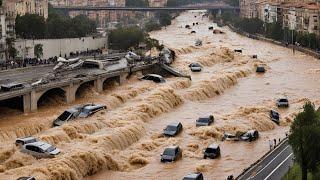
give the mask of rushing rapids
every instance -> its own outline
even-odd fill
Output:
[[[23,176],[31,175],[39,179],[107,179],[169,179],[180,179],[189,172],[203,172],[205,176],[223,180],[230,174],[236,175],[268,151],[268,139],[282,138],[301,107],[308,99],[320,105],[319,95],[320,63],[311,57],[298,52],[294,56],[289,49],[239,36],[226,28],[219,28],[226,34],[214,34],[208,30],[208,26],[218,27],[207,19],[201,17],[201,12],[186,12],[178,16],[169,27],[150,34],[176,52],[177,58],[172,66],[191,75],[192,79],[169,77],[166,83],[158,84],[151,82],[137,80],[138,75],[131,76],[123,86],[110,82],[103,93],[98,93],[89,85],[81,90],[75,103],[66,106],[58,96],[43,100],[44,105],[36,113],[22,114],[13,111],[10,115],[6,112],[0,119],[0,179],[13,179]],[[21,153],[14,143],[16,138],[31,135],[61,148],[61,154],[51,159],[36,159],[29,155]],[[88,102],[104,104],[109,108],[88,118],[76,120],[52,129],[52,122],[62,111],[70,106]],[[256,128],[262,135],[256,142],[220,142],[221,137],[224,132],[234,133]],[[161,164],[159,158],[164,148],[171,145],[179,145],[183,151],[183,160],[170,164]],[[202,150],[214,141],[220,144],[222,154],[221,158],[213,160],[203,160]],[[180,135],[172,139],[162,136],[162,130],[168,123],[180,121],[184,127]],[[195,121],[199,116],[215,115],[215,124],[205,127],[195,127]],[[285,96],[289,97],[290,109],[278,109],[275,105],[275,99]],[[268,114],[271,108],[280,112],[280,127],[271,121]],[[190,72],[188,65],[193,62],[197,62],[203,66],[203,71],[198,73]],[[262,63],[268,71],[263,75],[255,74],[255,68]],[[194,21],[200,24],[192,27],[196,34],[190,34],[189,30],[182,27]],[[204,46],[194,47],[195,39],[202,39]],[[243,54],[235,53],[233,49],[243,49]],[[253,54],[258,54],[258,59],[251,58]]]

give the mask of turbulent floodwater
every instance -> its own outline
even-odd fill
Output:
[[[294,54],[288,49],[237,35],[226,28],[219,28],[226,34],[214,34],[208,30],[208,26],[217,26],[201,16],[201,12],[184,12],[174,20],[172,25],[160,31],[154,32],[150,35],[169,47],[174,49],[178,57],[173,66],[192,75],[192,80],[181,78],[168,78],[165,84],[156,84],[152,82],[138,81],[136,76],[131,77],[125,85],[118,86],[110,83],[106,90],[100,94],[89,88],[81,93],[74,104],[89,102],[107,104],[108,110],[98,113],[87,119],[77,120],[56,128],[51,128],[52,121],[65,109],[71,105],[66,105],[58,98],[54,97],[48,100],[56,106],[44,106],[36,112],[22,115],[10,110],[4,110],[16,115],[9,116],[6,112],[0,119],[0,179],[12,179],[22,176],[31,175],[39,179],[181,179],[186,173],[198,171],[203,172],[206,179],[223,179],[232,174],[236,175],[268,151],[268,139],[283,138],[284,134],[293,118],[307,99],[319,104],[320,63],[316,59],[298,52]],[[21,153],[14,145],[15,137],[21,137],[31,135],[53,144],[63,151],[60,155],[52,159],[36,159],[31,156]],[[225,132],[245,131],[250,129],[260,130],[261,138],[254,142],[220,142],[221,135]],[[165,147],[178,144],[183,150],[183,159],[171,164],[160,164],[160,155]],[[163,129],[169,122],[180,121],[184,127],[183,132],[175,138],[166,138],[161,135]],[[205,147],[214,142],[219,143],[221,148],[221,158],[213,160],[203,160],[202,151]],[[205,116],[211,114],[215,115],[215,123],[207,127],[195,128],[195,120],[200,116]],[[275,99],[287,96],[291,103],[290,109],[278,110],[275,106]],[[281,122],[279,127],[269,120],[268,113],[270,109],[277,109],[281,115]],[[192,62],[199,62],[205,67],[201,73],[189,73],[188,64]],[[267,72],[262,75],[257,75],[254,68],[261,63],[267,67]],[[191,28],[198,33],[190,34],[190,30],[183,28],[186,24],[192,25],[192,21],[200,24]],[[194,47],[195,39],[203,39],[203,47]],[[234,54],[233,49],[243,49],[243,54]],[[252,54],[258,54],[258,59],[251,59]]]

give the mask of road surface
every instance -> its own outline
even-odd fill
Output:
[[[264,159],[253,167],[242,176],[238,179],[241,180],[248,180],[246,179],[255,180],[278,180],[282,178],[293,164],[293,152],[291,147],[288,143],[288,140],[285,140],[282,144],[273,151],[267,155]]]

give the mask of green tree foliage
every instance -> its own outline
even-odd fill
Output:
[[[161,29],[161,25],[158,23],[154,21],[147,21],[149,22],[145,23],[145,29],[147,32],[159,30]]]
[[[249,33],[254,34],[258,33],[263,34],[264,32],[263,21],[259,20],[261,19],[255,18],[250,19],[248,18],[240,18],[242,19],[238,19],[234,20],[234,25],[244,31]]]
[[[11,59],[10,58],[14,59],[17,55],[17,51],[15,47],[14,46],[14,39],[12,38],[6,38],[7,54],[7,59]]]
[[[239,5],[239,0],[226,0],[226,3],[230,5],[230,6],[234,6],[238,7]]]
[[[307,102],[303,108],[303,112],[299,113],[296,117],[294,121],[291,126],[289,138],[289,143],[292,147],[294,154],[296,162],[299,163],[302,173],[302,180],[307,180],[307,175],[308,171],[316,171],[320,161],[320,145],[319,141],[320,137],[320,123],[319,114],[316,113],[314,105],[310,102]]]
[[[120,27],[110,32],[108,38],[109,47],[110,47],[113,49],[118,49],[127,50],[132,47],[136,47],[140,44],[139,43],[144,41],[144,32],[136,26],[131,26],[133,27]]]
[[[16,19],[15,29],[18,36],[25,38],[43,38],[45,34],[45,20],[43,16],[41,16],[34,14],[27,14],[23,16],[17,16]]]
[[[149,3],[148,0],[126,0],[126,7],[149,7]]]
[[[161,12],[159,16],[160,25],[163,26],[171,25],[171,22],[172,18],[170,14],[166,12]]]
[[[282,40],[283,38],[284,33],[281,25],[279,22],[276,22],[272,23],[265,25],[267,26],[267,30],[266,35],[269,39],[270,38],[277,40]]]
[[[23,16],[18,16],[16,19],[16,32],[20,37],[27,38],[33,38],[37,39],[46,38],[73,38],[86,36],[95,32],[96,32],[96,26],[95,22],[89,19],[83,15],[79,15],[73,18],[70,17],[52,13],[49,16],[45,22],[44,17],[34,14],[27,14]]]
[[[43,45],[41,44],[36,44],[34,47],[34,56],[38,58],[41,58],[43,55]]]

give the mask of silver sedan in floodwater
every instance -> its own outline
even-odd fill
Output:
[[[59,154],[60,152],[60,150],[59,149],[55,147],[50,144],[46,143],[47,142],[37,141],[39,142],[30,143],[26,144],[22,147],[21,152],[29,154],[37,158],[52,158]]]

